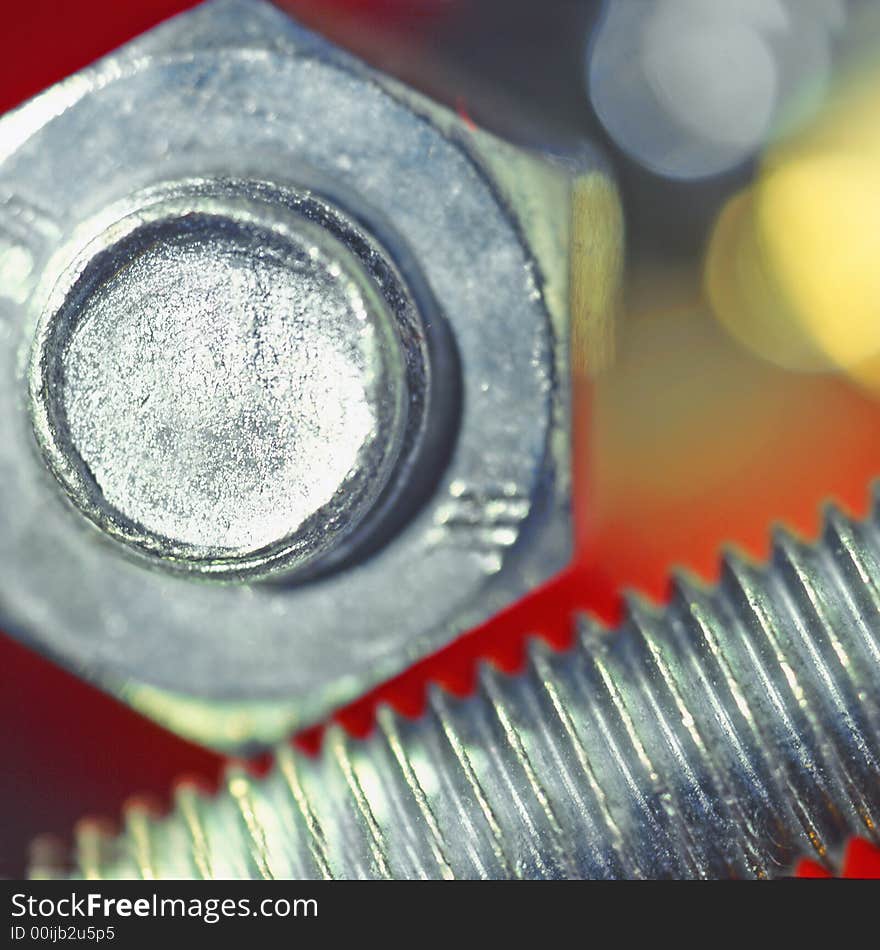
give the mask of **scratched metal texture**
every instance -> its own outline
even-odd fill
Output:
[[[0,263],[16,277],[0,285],[0,491],[10,503],[0,508],[0,616],[2,628],[119,694],[130,682],[202,701],[290,703],[287,726],[307,724],[446,643],[561,569],[570,556],[566,342],[547,310],[545,278],[486,169],[448,127],[461,131],[461,121],[443,112],[446,131],[427,114],[428,105],[261,1],[216,0],[165,24],[0,119]],[[171,571],[147,570],[79,518],[34,452],[34,429],[23,399],[22,358],[62,268],[111,208],[138,211],[139,194],[183,179],[233,177],[289,184],[291,174],[326,183],[338,205],[394,249],[394,260],[425,301],[426,322],[450,325],[455,359],[431,359],[432,372],[446,390],[461,388],[454,430],[428,472],[413,471],[428,487],[408,520],[350,570],[329,572],[313,583],[298,585],[188,583]],[[130,472],[117,447],[98,453],[89,448],[118,489]],[[166,392],[169,374],[156,371],[149,382]],[[308,474],[325,471],[326,460],[311,457]],[[230,510],[232,499],[215,497],[215,508]],[[113,422],[137,436],[138,422]]]

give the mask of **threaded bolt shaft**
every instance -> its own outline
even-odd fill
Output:
[[[558,655],[536,640],[525,672],[513,678],[484,667],[476,695],[462,701],[433,688],[425,715],[411,722],[384,708],[373,736],[357,741],[332,728],[316,760],[281,747],[271,772],[261,780],[230,770],[223,791],[211,798],[183,789],[171,814],[159,820],[130,808],[124,833],[112,839],[85,828],[79,839],[79,872],[87,876],[130,877],[458,878],[768,877],[787,872],[800,854],[826,860],[854,833],[878,841],[880,781],[880,515],[855,523],[831,508],[819,543],[808,546],[782,530],[776,533],[770,564],[760,568],[731,553],[724,558],[720,583],[712,589],[679,576],[669,606],[661,611],[632,599],[622,629],[611,635],[584,621],[574,650]]]

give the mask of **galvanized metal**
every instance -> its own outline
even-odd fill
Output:
[[[718,586],[710,589],[680,576],[669,607],[661,611],[633,600],[622,628],[612,634],[583,623],[574,650],[559,655],[535,641],[525,673],[510,678],[486,667],[476,696],[461,701],[434,689],[424,716],[409,722],[385,708],[373,736],[360,742],[333,728],[317,760],[280,747],[271,773],[259,780],[234,769],[215,798],[183,787],[171,814],[159,820],[133,806],[126,814],[126,830],[114,839],[88,823],[79,828],[78,873],[87,877],[326,878],[544,878],[771,877],[790,872],[794,859],[807,854],[827,862],[850,834],[880,839],[880,503],[866,522],[855,522],[831,509],[820,542],[810,546],[779,530],[769,566],[759,568],[729,553]]]
[[[103,532],[152,557],[156,566],[228,576],[280,573],[290,578],[331,550],[337,558],[357,541],[363,522],[401,466],[413,469],[429,413],[443,414],[432,388],[430,337],[415,304],[382,253],[354,223],[316,197],[247,182],[196,180],[136,196],[137,210],[100,233],[56,284],[38,330],[30,367],[31,412],[46,462],[74,502]]]
[[[0,609],[2,626],[187,735],[224,746],[269,740],[324,713],[453,638],[563,567],[569,556],[569,261],[573,246],[592,248],[595,286],[576,293],[583,307],[612,296],[597,262],[618,260],[620,235],[614,188],[591,153],[568,165],[539,160],[466,126],[458,117],[365,66],[260,1],[216,0],[167,23],[0,120]],[[607,324],[604,306],[594,306],[589,319]],[[588,242],[571,238],[582,227],[591,228]]]

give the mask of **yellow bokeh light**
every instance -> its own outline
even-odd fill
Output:
[[[880,72],[842,91],[810,128],[767,155],[754,185],[730,200],[719,215],[709,246],[705,273],[707,294],[719,320],[736,339],[764,358],[787,368],[801,370],[843,369],[863,384],[880,387]]]
[[[837,367],[853,367],[880,352],[880,152],[874,156],[842,152],[828,155],[809,156],[786,162],[760,180],[755,193],[755,222],[759,247],[786,300],[808,335]]]
[[[755,227],[754,194],[749,190],[737,195],[727,203],[719,217],[709,245],[705,272],[707,294],[714,313],[731,336],[757,355],[783,368],[795,370],[819,370],[831,368],[829,360],[810,338],[779,287],[760,250]]]

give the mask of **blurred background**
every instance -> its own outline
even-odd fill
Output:
[[[868,510],[870,481],[880,470],[880,7],[867,0],[280,0],[299,19],[492,131],[531,148],[563,152],[589,139],[608,155],[621,188],[627,231],[626,275],[618,320],[616,362],[598,378],[576,382],[577,559],[569,573],[511,610],[337,715],[355,733],[367,732],[378,700],[416,714],[429,679],[467,693],[477,659],[490,658],[508,670],[521,663],[524,638],[537,632],[561,647],[571,639],[571,611],[588,609],[609,624],[620,616],[623,592],[632,588],[660,603],[672,568],[682,566],[711,581],[722,545],[735,545],[757,559],[767,554],[770,527],[781,521],[808,538],[819,531],[821,503],[833,498],[854,514]],[[130,792],[153,794],[160,808],[175,780],[214,781],[221,760],[168,734],[6,638],[0,636],[0,876],[22,873],[29,843],[38,832],[64,834],[82,814],[115,815]],[[0,112],[16,104],[189,4],[175,0],[8,1],[0,15]],[[321,735],[317,728],[296,741],[314,751]],[[11,261],[0,240],[0,282]]]

